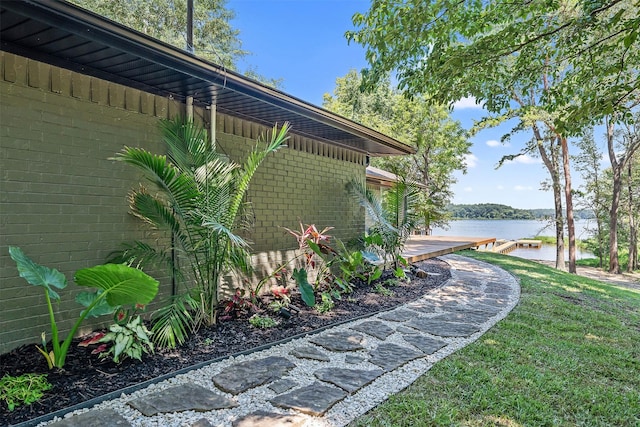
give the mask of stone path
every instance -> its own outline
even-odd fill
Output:
[[[497,267],[463,257],[451,255],[443,257],[452,267],[452,278],[441,288],[416,301],[393,310],[335,327],[318,334],[288,342],[250,355],[231,358],[150,386],[133,394],[99,404],[88,410],[78,411],[50,424],[55,427],[96,426],[191,426],[196,427],[219,426],[249,427],[260,426],[296,426],[323,427],[344,425],[410,384],[427,371],[434,363],[477,339],[499,320],[505,317],[518,301],[520,290],[515,278]]]

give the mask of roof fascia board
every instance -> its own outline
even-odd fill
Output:
[[[177,72],[209,82],[216,86],[245,94],[266,103],[377,143],[397,150],[399,154],[413,154],[414,149],[381,133],[333,113],[250,79],[230,70],[199,58],[192,54],[100,16],[65,1],[42,2],[30,0],[3,2],[2,7],[36,19],[40,21],[101,43],[107,43],[111,46],[164,66]]]

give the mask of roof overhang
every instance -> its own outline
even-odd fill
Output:
[[[219,112],[269,126],[287,121],[291,123],[293,133],[375,156],[410,154],[414,152],[412,148],[392,138],[328,111],[202,59],[186,51],[179,49],[64,1],[43,1],[8,1],[0,3],[0,38],[2,50],[81,73],[151,93],[184,101],[187,96],[193,96],[195,104],[204,106],[214,104]]]
[[[399,176],[391,172],[371,166],[366,166],[366,180],[368,183],[378,185],[382,187],[388,188],[392,187],[397,183],[402,181],[402,177]],[[426,186],[424,184],[413,182],[413,186],[414,185],[425,190]]]

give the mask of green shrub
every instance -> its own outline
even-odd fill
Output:
[[[51,384],[46,380],[46,374],[24,374],[17,377],[6,375],[0,380],[0,399],[6,403],[9,411],[13,411],[17,406],[28,405],[39,400],[43,396],[44,392],[52,388]]]

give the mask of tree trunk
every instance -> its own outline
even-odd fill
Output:
[[[619,167],[613,167],[613,191],[611,205],[609,212],[610,218],[609,247],[609,273],[621,274],[619,262],[617,233],[618,229],[618,212],[621,188],[621,176]]]
[[[617,238],[618,224],[617,220],[621,188],[621,164],[616,157],[614,143],[614,124],[613,120],[607,120],[607,145],[608,153],[611,165],[613,179],[612,198],[609,213],[610,226],[609,231],[609,273],[621,274],[618,253],[618,242]]]
[[[638,240],[637,229],[635,225],[635,218],[633,190],[633,178],[632,167],[633,161],[628,161],[627,165],[628,179],[628,196],[629,208],[628,206],[629,214],[629,228],[630,232],[629,237],[629,258],[627,267],[627,271],[631,273],[638,268],[637,262],[638,258],[637,248],[638,250]]]
[[[532,128],[537,142],[537,147],[545,166],[549,172],[552,180],[552,185],[554,197],[555,220],[556,234],[556,268],[565,271],[566,269],[564,253],[564,223],[561,194],[562,190],[558,168],[557,150],[552,141],[550,149],[551,159],[548,154],[543,144],[543,140],[538,127],[534,124]]]
[[[562,152],[563,168],[565,180],[565,196],[566,202],[567,222],[569,242],[569,272],[575,274],[576,272],[576,246],[575,231],[574,218],[572,194],[571,181],[571,173],[569,163],[569,157],[567,141],[565,137],[559,136]]]

